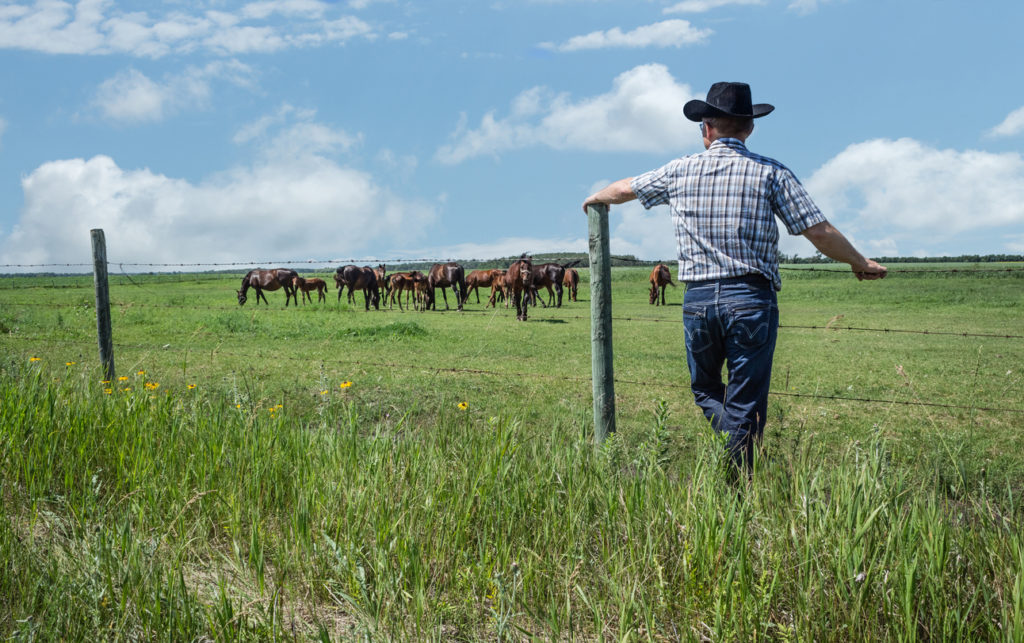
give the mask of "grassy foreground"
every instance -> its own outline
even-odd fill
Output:
[[[625,449],[616,438],[597,451],[578,436],[531,429],[504,417],[485,422],[445,413],[428,430],[364,420],[357,405],[330,398],[306,417],[264,412],[210,394],[95,396],[86,380],[53,380],[50,373],[31,367],[3,373],[0,409],[4,514],[0,519],[0,629],[14,640],[133,640],[398,639],[409,640],[592,639],[645,640],[841,640],[878,639],[1015,640],[1024,632],[1024,556],[1018,499],[980,484],[957,499],[930,480],[915,480],[892,464],[885,440],[849,445],[828,465],[800,448],[758,471],[742,498],[721,476],[718,445],[708,443],[682,462],[667,459],[665,417],[656,415],[636,448]]]
[[[620,379],[659,386],[619,385],[620,433],[599,449],[589,443],[587,303],[531,313],[531,322],[516,325],[506,314],[364,313],[339,303],[282,311],[279,292],[270,309],[238,308],[227,289],[234,280],[123,285],[113,292],[120,381],[99,383],[88,289],[52,285],[4,291],[0,410],[0,636],[17,640],[600,640],[1020,640],[1024,635],[1024,555],[1019,414],[976,411],[975,407],[1020,407],[1022,341],[996,337],[871,334],[808,328],[836,325],[1020,335],[1020,277],[893,276],[878,289],[816,273],[788,275],[779,305],[784,309],[773,391],[948,404],[942,407],[867,404],[775,395],[767,435],[770,457],[747,487],[726,483],[717,446],[687,395],[677,310],[648,308],[641,270],[616,273],[616,370]]]

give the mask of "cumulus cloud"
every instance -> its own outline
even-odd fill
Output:
[[[765,4],[767,0],[685,0],[664,9],[663,13],[669,14],[678,13],[703,13],[723,6],[736,5],[761,5]]]
[[[844,232],[869,240],[888,252],[896,249],[898,243],[913,243],[916,248],[926,240],[937,242],[952,240],[969,233],[1024,224],[1024,160],[1019,153],[993,153],[971,150],[935,149],[910,138],[895,140],[878,139],[851,145],[813,174],[806,183],[811,194],[829,217],[839,221]]]
[[[253,85],[253,72],[250,67],[237,61],[215,61],[203,67],[188,67],[184,72],[165,76],[159,83],[135,69],[127,69],[100,84],[91,103],[104,118],[124,124],[159,121],[175,113],[188,109],[206,108],[212,91],[211,81],[218,79],[240,86],[248,87]]]
[[[603,31],[597,31],[584,35],[573,37],[559,45],[551,43],[542,43],[540,47],[563,52],[611,48],[677,47],[705,43],[713,32],[709,29],[698,29],[686,20],[673,19],[639,27],[631,31],[624,32],[618,27]]]
[[[267,0],[248,3],[235,12],[209,10],[191,15],[174,7],[161,14],[120,10],[112,0],[79,0],[75,3],[49,0],[36,0],[32,3],[6,4],[0,8],[0,48],[20,49],[55,54],[124,54],[141,57],[157,58],[173,53],[188,53],[200,49],[223,55],[231,55],[249,52],[268,52],[297,47],[311,47],[333,42],[345,42],[358,37],[375,38],[371,25],[353,16],[336,16],[337,4],[315,0]]]
[[[89,261],[89,229],[104,228],[111,262],[160,263],[207,263],[363,256],[371,247],[415,244],[438,217],[433,204],[397,195],[366,172],[340,164],[328,155],[348,148],[357,137],[310,122],[295,123],[267,141],[255,162],[228,170],[196,183],[143,169],[124,169],[108,156],[53,161],[44,164],[23,178],[24,206],[19,220],[7,236],[0,238],[0,264],[26,264]],[[320,141],[301,153],[295,141]],[[284,140],[292,141],[283,155]]]
[[[616,77],[610,92],[594,97],[574,100],[566,94],[556,94],[542,87],[529,88],[514,99],[507,117],[499,118],[492,112],[486,114],[476,128],[469,128],[464,116],[451,137],[452,142],[441,147],[435,156],[442,162],[452,164],[481,155],[497,156],[500,152],[536,146],[545,146],[560,150],[675,152],[700,144],[696,130],[682,115],[682,104],[696,96],[688,85],[677,83],[664,65],[651,64],[636,67]]]
[[[1024,106],[1010,113],[1004,120],[1004,121],[992,129],[988,133],[988,137],[1014,136],[1024,132]]]

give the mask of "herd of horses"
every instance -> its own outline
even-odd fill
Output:
[[[333,275],[339,301],[347,287],[348,303],[354,303],[356,291],[362,291],[365,309],[379,309],[382,300],[392,309],[396,300],[401,311],[410,306],[416,310],[436,309],[436,290],[440,287],[446,310],[450,309],[446,292],[448,288],[452,289],[457,309],[461,311],[472,293],[476,292],[476,302],[480,303],[480,288],[491,288],[486,306],[495,307],[499,301],[504,301],[507,308],[515,305],[517,319],[526,321],[528,304],[561,307],[564,292],[572,302],[577,301],[579,275],[574,266],[580,262],[534,264],[531,258],[524,254],[505,269],[474,270],[466,274],[462,266],[455,262],[433,264],[426,274],[417,270],[387,274],[384,263],[376,267],[349,265],[339,267]],[[298,306],[298,294],[302,292],[303,300],[312,302],[311,292],[316,291],[319,302],[326,302],[327,283],[321,278],[302,278],[294,269],[251,269],[242,280],[241,289],[237,291],[238,304],[245,305],[250,287],[256,291],[256,304],[261,299],[268,304],[264,291],[285,290],[287,306],[293,299]],[[650,274],[649,304],[665,305],[665,285],[675,286],[668,266],[657,264]],[[539,292],[546,289],[548,297],[546,303]]]

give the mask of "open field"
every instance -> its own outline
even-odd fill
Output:
[[[1024,486],[1024,271],[968,272],[996,265],[903,265],[883,282],[859,283],[846,273],[786,270],[766,442],[769,460],[742,497],[722,479],[718,450],[689,394],[679,308],[683,288],[669,289],[669,307],[647,305],[646,268],[615,268],[613,282],[618,434],[600,449],[591,448],[589,297],[584,270],[579,301],[556,309],[531,309],[529,323],[470,301],[465,313],[369,311],[339,301],[285,308],[283,293],[268,293],[271,306],[237,305],[234,293],[241,275],[111,275],[117,382],[100,383],[91,277],[10,278],[0,281],[0,495],[0,633],[15,638],[239,639],[289,638],[356,639],[750,639],[846,640],[868,638],[1015,640],[1024,635],[1024,553],[1019,496]]]

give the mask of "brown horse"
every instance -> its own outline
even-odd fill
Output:
[[[505,283],[505,289],[508,297],[516,306],[517,320],[527,321],[527,304],[526,300],[530,295],[533,284],[532,261],[524,254],[521,258],[510,265],[504,277]]]
[[[477,303],[480,303],[479,294],[480,287],[488,287],[493,288],[494,278],[501,278],[505,272],[503,269],[492,269],[488,270],[472,270],[466,277],[466,286],[467,284],[466,297],[476,291]]]
[[[373,269],[375,276],[377,280],[378,288],[385,288],[386,290],[387,285],[386,274],[386,269],[385,264],[378,264],[377,268]],[[387,295],[385,290],[385,299]]]
[[[651,285],[649,295],[649,303],[653,305],[659,305],[658,291],[660,287],[660,305],[665,305],[665,289],[666,285],[670,285],[675,288],[676,286],[672,279],[670,269],[663,264],[657,264],[651,271],[649,279]]]
[[[562,284],[564,279],[566,269],[579,263],[578,259],[565,264],[549,263],[540,264],[532,266],[533,278],[533,283],[530,295],[534,305],[536,305],[538,288],[546,287],[549,295],[549,299],[547,305],[541,300],[541,304],[545,307],[553,303],[557,292],[557,307],[561,307],[563,294]]]
[[[372,268],[366,267],[360,267],[353,265],[347,265],[338,268],[334,276],[335,283],[338,290],[338,300],[340,301],[343,288],[348,285],[350,298],[354,297],[353,293],[356,289],[363,290],[365,309],[369,310],[371,302],[375,309],[379,309],[380,296],[376,276]]]
[[[437,309],[435,304],[436,298],[435,289],[440,287],[445,301],[446,309],[449,309],[446,292],[446,287],[451,287],[455,296],[458,310],[463,310],[463,303],[466,298],[466,283],[463,267],[454,261],[443,264],[433,264],[427,276],[427,309]]]
[[[410,297],[413,297],[413,304],[418,307],[419,299],[416,289],[416,284],[420,282],[426,282],[426,277],[422,272],[414,271],[394,273],[387,276],[386,281],[386,290],[390,308],[392,308],[396,297],[400,306],[400,310],[404,310],[402,303],[402,298],[403,292],[406,296],[407,305]]]
[[[250,287],[256,289],[256,304],[258,305],[260,299],[270,305],[262,291],[275,291],[279,289],[284,289],[286,296],[286,308],[290,299],[294,298],[297,306],[298,301],[295,289],[293,285],[294,279],[299,276],[291,269],[269,269],[271,270],[257,269],[249,271],[242,279],[241,289],[236,292],[239,305],[244,305],[247,300],[247,292]]]
[[[567,291],[567,295],[570,301],[576,302],[579,283],[579,274],[577,270],[573,268],[567,268],[563,280],[563,286]]]
[[[326,302],[326,284],[323,279],[317,278],[312,278],[306,279],[297,275],[293,282],[296,289],[302,293],[303,303],[307,301],[312,301],[309,293],[315,290],[318,294],[318,302]]]

